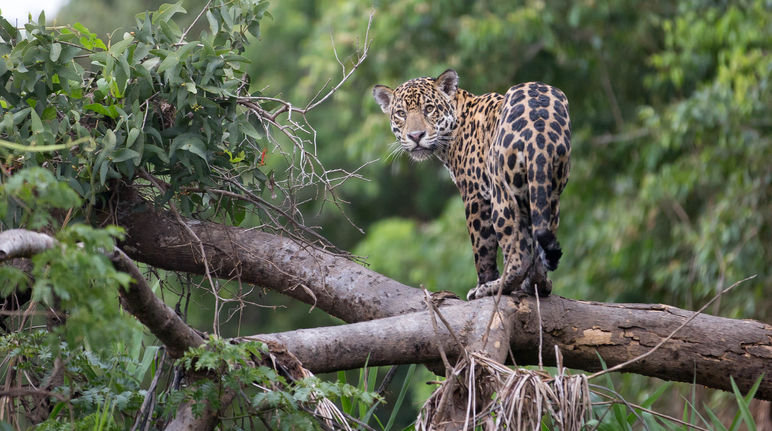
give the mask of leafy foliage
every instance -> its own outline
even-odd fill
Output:
[[[662,49],[647,58],[653,68],[643,81],[657,98],[637,106],[638,115],[625,125],[629,138],[615,139],[577,162],[572,188],[566,192],[566,222],[560,230],[574,256],[567,259],[569,266],[562,274],[588,296],[600,287],[603,293],[595,297],[616,297],[624,301],[664,300],[676,304],[702,303],[733,281],[755,273],[763,275],[754,291],[737,292],[723,304],[733,304],[729,313],[763,316],[764,306],[750,298],[761,299],[761,286],[768,285],[769,242],[762,240],[772,233],[770,202],[772,183],[767,164],[771,157],[769,135],[769,105],[767,97],[772,60],[761,55],[771,15],[758,12],[764,7],[759,1],[704,8],[699,2],[679,4],[679,15],[660,21],[665,40]],[[585,190],[608,197],[603,202],[585,201]],[[589,259],[593,256],[606,256],[606,259]],[[582,218],[571,216],[578,211]]]
[[[38,429],[91,429],[99,422],[106,405],[111,407],[110,420],[114,427],[119,425],[130,426],[147,392],[141,386],[146,372],[150,371],[155,349],[147,349],[144,358],[123,353],[114,353],[108,356],[103,356],[65,342],[52,346],[45,331],[38,330],[30,332],[14,332],[0,337],[0,354],[14,371],[6,368],[5,373],[24,375],[26,379],[47,382],[47,386],[54,395],[49,398],[55,404],[48,418],[40,424]],[[62,419],[74,419],[74,422],[62,422]]]
[[[743,422],[748,429],[752,430],[756,429],[756,424],[749,410],[749,406],[763,379],[763,375],[758,378],[746,395],[742,395],[731,377],[734,397],[727,402],[736,404],[738,410],[728,428],[718,417],[718,414],[707,404],[703,406],[701,413],[693,391],[690,399],[685,400],[681,419],[652,410],[655,404],[665,402],[668,391],[674,386],[673,382],[665,382],[657,387],[640,394],[643,401],[638,405],[621,398],[609,374],[602,376],[605,381],[605,385],[592,384],[591,388],[596,399],[592,414],[593,418],[587,422],[587,426],[592,426],[599,430],[631,430],[639,423],[649,430],[668,430],[680,425],[686,429],[698,427],[725,431],[741,429]],[[601,358],[601,362],[605,369],[605,364]]]
[[[379,396],[362,388],[351,386],[340,380],[336,382],[325,381],[313,376],[293,379],[271,367],[258,364],[271,363],[260,360],[270,354],[263,343],[251,342],[233,344],[212,335],[204,345],[188,351],[178,362],[185,370],[217,372],[221,377],[219,383],[205,378],[182,390],[183,397],[175,396],[175,401],[192,400],[196,401],[192,406],[195,413],[207,404],[199,402],[205,400],[215,408],[219,408],[224,388],[245,394],[239,406],[233,407],[251,415],[260,416],[276,429],[326,429],[314,415],[321,405],[335,399],[353,400],[367,407],[381,400]],[[177,402],[168,403],[167,409],[171,412],[177,407]]]
[[[117,271],[104,253],[114,248],[115,238],[122,238],[122,229],[114,226],[98,229],[82,223],[60,226],[56,235],[57,245],[32,257],[31,279],[32,299],[47,305],[57,312],[65,313],[68,324],[57,328],[74,345],[85,343],[97,350],[104,349],[122,338],[121,332],[132,330],[132,321],[123,316],[117,301],[117,289],[128,287],[130,278],[127,274]],[[72,210],[80,205],[82,199],[64,182],[58,181],[50,171],[37,167],[20,170],[0,187],[0,218],[6,221],[7,225],[38,229],[55,226],[56,222],[51,210]],[[28,279],[21,271],[13,267],[3,266],[2,271],[10,277],[0,288],[0,293],[5,297],[9,295],[18,287],[27,287]]]
[[[354,249],[354,253],[366,257],[369,264],[378,271],[382,272],[404,283],[416,286],[423,284],[429,290],[450,290],[463,297],[468,287],[476,283],[476,274],[471,248],[468,244],[468,239],[464,217],[463,205],[460,199],[451,199],[440,217],[431,222],[422,224],[413,220],[398,218],[384,219],[373,224],[367,237]],[[403,252],[394,254],[383,250],[400,250]]]
[[[246,1],[242,2],[215,2],[205,13],[209,28],[201,33],[199,40],[186,41],[187,30],[181,30],[173,20],[174,15],[186,12],[180,3],[163,5],[157,12],[138,15],[135,29],[104,41],[81,24],[56,28],[47,27],[43,14],[38,21],[26,24],[24,33],[1,19],[0,74],[3,84],[0,88],[0,135],[8,141],[26,144],[31,147],[64,144],[83,138],[88,140],[52,158],[39,152],[35,159],[0,146],[0,153],[5,159],[5,169],[49,163],[58,178],[62,178],[92,205],[113,180],[132,181],[138,172],[146,169],[168,178],[167,201],[179,187],[190,184],[211,185],[213,172],[216,168],[230,169],[236,162],[245,166],[240,174],[246,184],[261,183],[266,177],[255,164],[243,163],[243,159],[260,160],[265,136],[260,120],[238,104],[238,98],[247,84],[243,69],[247,61],[241,54],[249,37],[259,35],[259,24],[268,2]],[[181,199],[180,205],[187,210],[202,202],[200,196]],[[237,162],[229,154],[243,154]]]
[[[244,199],[231,201],[221,189],[239,189],[253,202],[266,203],[259,195],[266,189],[287,192],[280,199],[326,175],[303,145],[312,142],[278,126],[277,113],[270,114],[278,99],[267,100],[252,92],[244,68],[248,61],[241,55],[247,42],[257,36],[268,2],[256,0],[210,2],[199,16],[209,26],[190,41],[192,26],[182,30],[173,18],[186,12],[181,3],[161,5],[157,11],[138,14],[135,27],[103,39],[82,24],[48,27],[44,14],[20,30],[0,18],[0,227],[22,227],[54,233],[57,246],[32,257],[29,274],[3,265],[5,303],[30,283],[32,305],[41,303],[57,313],[51,336],[24,351],[30,358],[18,354],[29,333],[30,322],[23,318],[4,353],[6,360],[24,362],[40,371],[20,378],[11,366],[3,369],[7,381],[19,378],[20,386],[38,387],[45,378],[43,370],[60,360],[77,377],[79,386],[49,382],[61,403],[40,426],[45,429],[128,427],[127,419],[139,412],[137,403],[155,396],[138,389],[146,375],[137,375],[129,394],[101,381],[116,382],[125,370],[138,367],[135,362],[118,365],[124,338],[144,337],[136,322],[125,317],[118,304],[117,288],[127,288],[131,277],[115,270],[105,254],[123,234],[117,227],[90,227],[93,209],[104,209],[117,185],[136,183],[157,189],[147,195],[187,214],[196,211],[202,217],[220,216],[223,211],[237,224],[245,218]],[[330,383],[311,378],[290,383],[269,366],[251,367],[246,358],[261,356],[256,344],[233,347],[215,339],[207,346],[189,354],[187,365],[202,371],[222,372],[222,380],[170,391],[152,402],[146,421],[161,420],[183,401],[207,400],[219,406],[218,390],[256,385],[264,390],[242,407],[271,416],[270,422],[285,429],[320,425],[306,407],[329,401],[326,397],[349,396],[371,405],[378,397],[341,383]],[[274,159],[269,151],[281,151],[270,140],[263,117],[268,117],[302,152]],[[293,170],[284,179],[276,170],[288,165],[312,171],[300,173],[300,187],[292,182],[299,174]],[[41,418],[21,417],[19,425],[40,422]],[[215,186],[222,187],[216,195],[205,189]],[[46,398],[46,392],[33,391],[33,396]],[[69,412],[70,423],[58,421]],[[295,165],[295,156],[307,161]],[[140,342],[133,359],[143,350]]]
[[[23,169],[8,179],[5,184],[0,184],[0,196],[5,197],[0,202],[0,217],[6,226],[13,226],[26,227],[33,230],[40,229],[54,224],[55,221],[51,213],[52,210],[67,210],[80,206],[82,200],[66,183],[58,181],[50,171],[37,167]]]

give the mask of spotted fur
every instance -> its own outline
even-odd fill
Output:
[[[559,219],[559,197],[568,180],[570,153],[570,124],[567,99],[561,90],[542,83],[533,82],[515,85],[504,94],[490,93],[476,96],[458,87],[458,75],[454,70],[448,70],[435,79],[426,77],[409,80],[393,90],[386,86],[376,85],[372,92],[383,111],[390,115],[392,130],[399,142],[401,149],[416,160],[425,160],[433,154],[447,167],[464,201],[467,225],[473,248],[479,284],[467,294],[469,299],[496,294],[501,287],[505,294],[521,288],[532,295],[537,288],[540,295],[548,295],[553,287],[545,272],[557,268],[562,252],[556,236]],[[504,259],[504,275],[500,278],[495,259],[500,246]]]

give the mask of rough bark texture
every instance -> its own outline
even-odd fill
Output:
[[[120,249],[116,249],[111,257],[116,267],[122,271],[131,274],[133,280],[128,289],[119,291],[122,306],[145,325],[166,347],[172,358],[180,358],[188,349],[201,345],[204,341],[202,337],[182,320],[173,310],[155,295],[145,281],[144,277],[135,265]]]
[[[757,321],[733,319],[700,314],[653,354],[625,368],[625,371],[672,380],[690,382],[695,378],[698,384],[731,391],[730,375],[745,392],[763,373],[764,379],[756,397],[772,400],[772,326]],[[541,301],[541,311],[544,331],[545,363],[555,362],[546,346],[559,345],[563,352],[565,366],[591,371],[601,370],[596,352],[600,354],[610,367],[647,352],[694,314],[694,312],[660,304],[613,304],[570,300],[554,296]],[[538,323],[533,312],[535,305],[532,297],[519,301],[512,341],[513,349],[518,360],[533,364],[534,342],[538,335]]]
[[[601,370],[598,353],[609,366],[621,363],[647,352],[694,314],[677,308],[656,304],[609,304],[579,301],[552,296],[540,300],[543,325],[543,360],[545,365],[555,365],[554,345],[560,348],[565,366],[590,371]],[[772,376],[772,326],[755,321],[731,319],[700,314],[653,354],[623,369],[624,371],[671,380],[690,382],[695,378],[698,384],[731,391],[730,376],[746,391],[761,375]],[[432,329],[429,312],[417,313],[349,325],[308,329],[248,337],[281,342],[296,355],[306,368],[314,372],[324,372],[345,368],[361,368],[367,359],[370,365],[383,365],[413,362],[433,362],[441,359],[434,343],[440,341],[448,356],[456,356],[460,351],[457,344],[444,327],[440,326],[438,335]],[[466,304],[442,307],[441,311],[464,346],[478,346],[477,351],[498,351],[494,331],[508,322],[512,334],[509,345],[519,365],[532,365],[538,362],[539,325],[533,297],[519,296],[503,298],[499,306],[503,316],[512,315],[511,319],[494,319],[487,346],[483,347],[482,342],[494,303],[494,298],[485,298]],[[757,398],[772,399],[772,379],[765,378],[757,394]]]
[[[279,236],[211,223],[188,220],[188,225],[204,242],[208,261],[218,276],[225,278],[239,277],[244,281],[275,289],[317,307],[347,322],[359,322],[427,310],[423,293],[418,289],[403,285],[350,261]],[[545,364],[553,364],[555,344],[562,350],[565,366],[592,371],[600,369],[599,353],[610,367],[645,353],[694,313],[673,307],[654,304],[607,304],[572,300],[553,295],[540,301],[543,326],[543,356]],[[700,315],[652,355],[627,367],[625,371],[674,380],[700,383],[709,387],[730,390],[729,377],[733,377],[742,390],[747,390],[762,372],[766,376],[757,397],[772,400],[772,327],[759,322]],[[437,361],[440,356],[430,354],[435,334],[427,312],[360,325],[291,331],[303,340],[289,347],[309,369],[318,371],[362,366],[369,352],[371,364]],[[537,364],[539,337],[539,324],[534,297],[503,297],[499,305],[500,315],[492,319],[493,297],[468,303],[454,299],[445,299],[440,310],[463,337],[468,348],[485,351],[497,359],[506,357],[503,340],[508,340],[518,365]],[[117,221],[128,230],[124,248],[135,258],[151,265],[173,270],[202,273],[204,267],[189,236],[169,214],[130,200],[118,208]],[[456,344],[445,335],[440,335],[444,345],[450,352]],[[484,347],[482,338],[487,331],[489,340]],[[440,334],[446,329],[438,319]],[[411,352],[416,356],[411,360],[404,356]],[[380,353],[395,353],[381,359]],[[288,338],[287,333],[274,336]]]
[[[397,315],[426,309],[421,291],[397,282],[351,261],[280,236],[213,223],[187,219],[187,224],[203,242],[209,266],[215,276],[225,279],[238,279],[276,290],[296,299],[315,306],[347,322],[354,322]],[[204,274],[204,264],[194,241],[173,215],[153,208],[150,204],[137,201],[135,196],[126,193],[111,222],[124,226],[128,235],[120,247],[132,258],[158,268],[200,274]]]

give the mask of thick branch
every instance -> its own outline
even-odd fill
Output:
[[[133,279],[128,289],[119,289],[122,306],[144,324],[166,347],[171,357],[178,358],[191,347],[196,347],[203,343],[203,338],[189,326],[167,305],[156,296],[147,284],[142,274],[129,258],[121,250],[116,248],[111,258],[116,268],[131,275]]]
[[[20,229],[10,229],[0,233],[0,261],[18,257],[28,257],[41,252],[54,246],[55,240],[51,236],[41,233]]]
[[[279,333],[244,337],[239,340],[258,340],[279,342],[296,355],[304,367],[315,373],[360,368],[366,363],[372,366],[434,362],[440,359],[437,342],[449,357],[458,356],[463,349],[444,325],[439,324],[436,334],[433,329],[430,312],[426,311],[339,326],[304,329]],[[440,312],[449,322],[454,335],[465,346],[482,336],[479,330],[486,324],[489,316],[479,312],[479,306],[476,302],[441,308]]]
[[[184,352],[203,343],[203,338],[191,328],[169,307],[153,293],[139,270],[125,253],[116,248],[110,256],[116,268],[131,275],[133,279],[127,289],[118,289],[122,306],[144,324],[167,348],[172,357],[181,357]],[[45,234],[19,229],[0,232],[0,261],[19,256],[28,256],[52,247],[56,244],[56,240]],[[218,412],[207,407],[202,415],[196,417],[192,413],[191,401],[182,404],[176,416],[167,428],[171,430],[212,429],[218,424]],[[226,391],[221,401],[223,406],[227,406],[235,394],[231,391]]]
[[[124,252],[116,248],[110,256],[116,268],[131,275],[133,279],[127,289],[120,289],[121,305],[130,313],[140,320],[161,342],[165,344],[172,357],[180,357],[187,350],[203,343],[202,337],[191,328],[169,307],[154,294],[147,284],[145,279],[139,270]],[[0,262],[17,257],[28,257],[53,247],[56,243],[55,238],[42,233],[21,229],[11,229],[0,233]]]
[[[301,301],[315,306],[347,322],[354,322],[397,315],[426,309],[421,291],[374,272],[348,259],[342,258],[287,238],[263,232],[219,224],[186,219],[185,223],[203,242],[209,265],[214,274],[223,279],[237,279],[276,290]],[[153,208],[151,204],[140,200],[132,192],[127,192],[118,208],[113,221],[126,229],[126,239],[120,246],[130,257],[158,268],[200,274],[204,274],[204,265],[193,239],[172,214]],[[461,303],[449,298],[446,302]]]
[[[565,367],[594,371],[601,369],[599,354],[609,367],[647,352],[691,316],[692,312],[657,304],[609,304],[571,300],[554,295],[541,300],[541,314],[543,322],[543,356],[545,365],[555,365],[554,346],[560,347]],[[731,391],[730,375],[744,392],[763,374],[764,378],[758,391],[757,398],[772,400],[772,326],[755,321],[731,319],[700,314],[660,348],[644,359],[628,366],[624,371],[676,381],[695,382],[709,387]],[[341,326],[307,329],[247,337],[282,342],[312,373],[361,367],[365,365],[380,365],[439,361],[440,357],[434,343],[439,340],[449,356],[458,355],[460,350],[443,326],[436,335],[431,326],[429,312],[419,312],[400,316]],[[499,306],[504,322],[509,322],[511,330],[510,346],[518,365],[534,365],[538,362],[539,326],[535,311],[535,298],[527,296],[501,298]],[[464,345],[472,345],[485,335],[491,311],[495,309],[493,298],[484,298],[468,303],[440,308],[442,313]]]

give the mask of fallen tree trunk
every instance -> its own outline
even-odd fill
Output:
[[[610,367],[648,352],[695,313],[672,307],[655,304],[609,304],[579,301],[552,296],[540,300],[543,335],[543,365],[555,366],[554,345],[560,349],[565,367],[594,371],[602,370],[599,355]],[[731,391],[730,375],[745,391],[761,376],[772,376],[772,326],[755,321],[731,319],[700,314],[648,357],[624,367],[622,371],[677,381],[692,382],[715,388]],[[369,365],[384,365],[417,362],[435,362],[441,360],[435,345],[438,339],[449,356],[457,356],[461,350],[446,328],[440,327],[436,335],[432,329],[429,311],[347,325],[298,330],[274,334],[259,335],[244,338],[270,340],[282,343],[300,359],[304,366],[314,372],[326,372]],[[502,298],[499,308],[503,314],[512,316],[508,321],[511,326],[510,348],[518,365],[538,364],[539,330],[535,299],[528,296]],[[491,311],[496,308],[493,298],[484,298],[470,303],[439,308],[463,345],[468,346],[484,336]],[[772,399],[772,379],[767,377],[762,382],[756,397],[763,399]]]
[[[396,282],[351,261],[280,236],[212,223],[188,220],[187,225],[203,241],[209,265],[218,277],[232,278],[274,289],[317,307],[347,322],[377,321],[344,326],[293,331],[268,337],[284,343],[312,372],[362,367],[369,354],[372,365],[438,361],[440,356],[433,344],[439,338],[449,353],[458,353],[456,343],[447,333],[437,336],[432,329],[423,291]],[[498,307],[501,314],[496,320],[507,333],[510,346],[518,365],[537,364],[540,331],[545,365],[554,364],[554,346],[558,346],[568,367],[592,371],[601,369],[599,354],[610,368],[647,352],[695,313],[664,305],[636,304],[610,304],[571,300],[554,295],[541,300],[540,323],[534,297],[504,297]],[[713,388],[731,390],[730,375],[745,392],[761,374],[766,375],[757,394],[758,398],[772,400],[772,326],[757,321],[730,319],[701,314],[677,332],[673,338],[648,357],[625,367],[624,371],[673,380],[699,383]],[[128,230],[124,248],[133,258],[160,268],[203,274],[204,266],[189,235],[172,214],[156,210],[129,197],[118,209],[116,222]],[[444,300],[441,310],[464,345],[480,344],[495,309],[492,298],[467,303],[451,298]],[[507,352],[498,346],[498,356]]]

